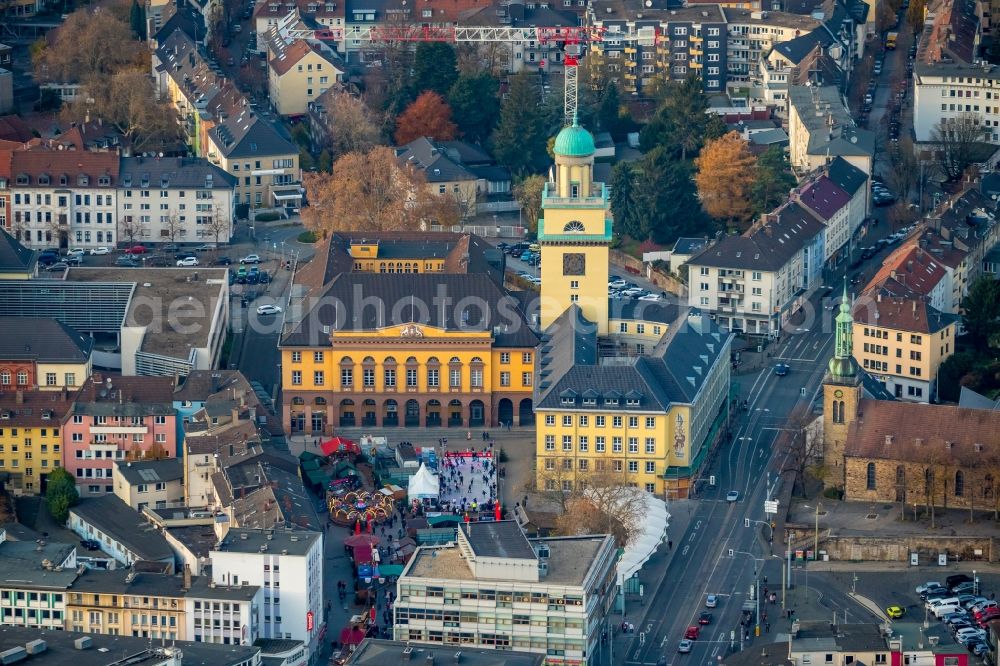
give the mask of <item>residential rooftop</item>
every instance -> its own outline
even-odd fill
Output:
[[[408,642],[366,638],[355,650],[346,662],[347,666],[383,666],[402,663],[408,660],[415,664],[447,663],[456,659],[456,647],[451,647],[416,644],[412,645]],[[470,666],[541,666],[546,658],[541,654],[507,650],[471,649],[467,646],[461,646],[461,663]]]
[[[823,153],[830,157],[839,156],[870,156],[874,154],[875,146],[874,132],[857,127],[851,114],[844,104],[842,93],[836,86],[801,86],[793,85],[788,88],[788,104],[794,108],[800,121],[809,131],[808,153],[814,155]]]
[[[138,512],[113,494],[98,497],[81,499],[79,503],[70,508],[70,515],[75,514],[82,520],[100,531],[108,538],[119,543],[136,555],[137,559],[155,561],[168,560],[172,561],[174,554],[162,534]]]
[[[33,361],[41,363],[86,363],[90,357],[94,343],[92,338],[82,335],[59,321],[48,317],[0,316],[0,329],[5,333],[0,338],[0,359],[12,361]]]
[[[250,553],[263,552],[260,547],[266,547],[266,551],[272,554],[280,553],[292,556],[302,556],[306,555],[315,542],[323,537],[319,532],[283,528],[267,529],[257,529],[235,528],[229,531],[226,536],[215,550],[221,552],[233,552]]]
[[[20,587],[57,590],[68,589],[79,575],[75,566],[64,568],[60,566],[75,551],[75,545],[55,542],[47,542],[43,545],[26,541],[5,541],[0,544],[0,581],[7,585],[16,585]]]
[[[34,666],[135,666],[157,666],[169,660],[167,652],[180,653],[175,664],[179,666],[242,666],[251,662],[260,649],[254,647],[187,641],[171,641],[169,645],[158,646],[151,643],[150,639],[127,636],[98,634],[87,634],[79,632],[10,626],[0,626],[0,653],[17,648],[23,648],[32,641],[44,641],[44,651],[30,656],[24,663]]]
[[[149,484],[174,481],[183,479],[184,475],[183,462],[178,457],[158,460],[114,461],[118,471],[130,485]]]

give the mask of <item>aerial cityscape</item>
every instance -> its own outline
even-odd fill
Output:
[[[1000,1],[955,0],[0,0],[0,663],[48,666],[299,666],[461,663],[483,666],[999,666],[1000,648],[1000,156]]]

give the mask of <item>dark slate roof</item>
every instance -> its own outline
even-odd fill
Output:
[[[517,522],[512,520],[505,521],[465,523],[461,528],[469,543],[475,556],[496,558],[537,560],[537,554]]]
[[[394,274],[342,273],[334,278],[317,302],[304,316],[301,322],[289,325],[281,340],[282,346],[299,346],[330,345],[330,334],[323,332],[324,327],[342,332],[362,332],[411,323],[421,324],[453,331],[460,330],[475,332],[493,330],[496,345],[507,347],[535,347],[538,338],[530,329],[517,300],[485,274]]]
[[[394,150],[400,163],[412,166],[425,174],[428,183],[476,180],[476,176],[459,162],[452,159],[444,148],[436,145],[424,136]]]
[[[77,515],[83,520],[101,531],[111,539],[120,543],[126,548],[136,554],[139,559],[154,561],[173,559],[173,553],[165,538],[140,514],[116,496],[110,494],[99,497],[85,498],[71,508],[70,512]]]
[[[821,176],[815,180],[809,183],[800,190],[798,199],[800,204],[817,214],[825,221],[829,221],[842,209],[850,204],[851,195],[825,176]]]
[[[825,47],[833,43],[834,40],[827,30],[823,29],[818,29],[784,42],[775,45],[774,49],[794,64],[798,64],[812,52],[814,48],[818,45]]]
[[[438,146],[444,149],[450,158],[466,166],[477,165],[484,166],[492,164],[494,160],[490,154],[480,146],[465,141],[457,140],[441,141],[436,142]]]
[[[666,411],[672,403],[689,403],[693,400],[713,366],[719,362],[727,362],[731,335],[697,311],[688,311],[686,318],[673,323],[651,354],[637,357],[599,357],[596,330],[574,304],[545,331],[546,339],[539,348],[539,379],[536,391],[537,408],[607,409],[609,405],[622,410],[633,409]],[[595,399],[592,405],[584,401],[589,398]]]
[[[121,161],[120,180],[122,187],[139,187],[143,181],[148,181],[148,187],[155,189],[172,188],[203,189],[233,189],[237,183],[237,178],[202,158],[190,158],[174,157],[152,158],[140,157],[123,157]]]
[[[692,265],[737,269],[774,271],[780,269],[807,243],[823,230],[824,225],[795,202],[788,202],[768,216],[741,236],[728,236],[692,258],[688,263]]]
[[[677,320],[681,313],[678,305],[674,303],[646,301],[627,299],[609,299],[609,318],[642,321],[650,321],[671,324]]]
[[[713,239],[706,237],[680,237],[675,243],[672,252],[676,254],[691,255],[703,249],[711,244]]]
[[[116,461],[117,470],[130,485],[135,485],[174,481],[183,479],[184,472],[181,460],[176,458],[156,460]]]
[[[778,144],[783,144],[787,145],[789,142],[789,138],[786,132],[779,128],[776,128],[753,133],[749,136],[750,142],[756,145],[767,146]]]
[[[34,271],[37,260],[37,254],[23,245],[3,229],[0,229],[0,273],[12,272],[17,273],[30,273]]]
[[[827,168],[827,177],[852,196],[861,188],[865,186],[867,179],[867,175],[860,169],[841,157],[836,157],[829,164]]]
[[[253,111],[246,107],[240,114],[228,118],[222,123],[211,129],[210,133],[219,149],[228,158],[264,158],[277,155],[290,155],[297,154],[297,149],[290,141],[283,137],[271,123],[255,115]]]
[[[92,338],[82,335],[55,319],[36,317],[0,316],[0,330],[3,334],[0,338],[0,360],[31,360],[41,362],[55,362],[84,363],[90,357],[94,342]]]

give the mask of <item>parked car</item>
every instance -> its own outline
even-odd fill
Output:
[[[140,263],[130,255],[124,255],[116,258],[114,265],[120,267],[137,267]]]
[[[181,252],[177,252],[174,256],[174,260],[178,261],[191,258],[195,258],[197,256],[193,252],[187,251],[183,251]]]
[[[213,243],[205,243],[195,247],[193,251],[200,252],[207,251],[211,251],[216,249],[216,245]]]
[[[905,609],[901,606],[897,605],[892,605],[886,608],[886,613],[889,618],[893,619],[897,619],[903,617],[905,613]]]
[[[100,550],[101,546],[99,542],[95,540],[90,539],[80,540],[80,544],[88,551],[93,551]]]
[[[135,255],[141,255],[147,253],[147,248],[142,245],[135,245],[126,249],[125,252],[126,254]]]
[[[54,272],[59,271],[63,271],[69,268],[69,264],[64,261],[60,261],[48,265],[44,270]]]
[[[621,278],[613,278],[608,282],[608,287],[612,289],[622,289],[626,287],[626,281]]]
[[[62,261],[70,265],[82,265],[83,261],[82,255],[76,254],[72,254],[64,257]]]
[[[71,249],[66,251],[66,256],[82,256],[86,253],[83,249],[79,248],[74,248],[76,249]]]
[[[240,264],[257,264],[261,263],[261,259],[259,255],[255,254],[250,254],[240,259]]]
[[[176,262],[176,267],[195,267],[199,265],[199,260],[195,257],[187,257]]]
[[[224,257],[219,257],[213,261],[213,265],[220,266],[226,266],[231,265],[232,262],[229,256],[222,256]]]
[[[92,255],[106,255],[111,253],[111,249],[107,247],[98,247],[90,249],[89,254]]]
[[[271,315],[278,314],[282,312],[282,308],[279,306],[271,304],[266,304],[257,307],[256,311],[258,315]]]

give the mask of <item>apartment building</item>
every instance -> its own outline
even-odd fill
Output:
[[[972,117],[983,129],[982,141],[995,144],[1000,143],[1000,70],[980,58],[979,54],[983,31],[976,0],[939,0],[928,5],[928,23],[920,40],[914,70],[914,90],[913,123],[916,142],[931,142],[942,127],[946,132],[948,124],[961,118]]]
[[[12,391],[76,391],[91,375],[94,340],[77,332],[57,320],[46,317],[22,316],[0,316],[0,328],[5,334],[0,340],[0,393]]]
[[[113,465],[115,461],[168,458],[176,456],[176,412],[172,406],[173,377],[139,377],[105,376],[101,373],[95,373],[75,397],[63,430],[64,466],[76,479],[81,497],[113,493]]]
[[[940,312],[957,313],[957,305],[953,299],[954,272],[936,253],[932,253],[916,238],[912,238],[887,256],[882,265],[865,288],[865,292],[880,292],[897,296],[915,296],[924,298],[932,308]]]
[[[833,86],[808,86],[792,85],[788,92],[788,127],[791,167],[797,171],[806,172],[819,168],[835,157],[841,157],[867,175],[872,173],[875,145],[875,133],[857,127],[846,105],[839,89]]]
[[[929,402],[935,399],[937,375],[940,365],[955,352],[955,337],[959,322],[958,315],[941,312],[930,305],[927,299],[917,296],[895,296],[880,288],[864,294],[855,301],[853,312],[853,354],[857,364],[886,386],[887,390],[899,399],[921,402]]]
[[[117,152],[65,151],[40,148],[11,152],[11,219],[9,227],[13,237],[32,249],[55,247],[63,249],[113,246],[117,241],[117,188],[119,184],[120,157]]]
[[[304,116],[313,102],[331,87],[340,83],[344,75],[345,67],[338,57],[327,47],[318,42],[301,39],[287,40],[277,35],[274,30],[268,43],[268,92],[271,104],[275,111],[281,116]]]
[[[791,194],[791,199],[818,218],[824,225],[823,234],[824,260],[831,268],[849,259],[851,246],[850,242],[863,221],[863,216],[851,219],[851,195],[823,174],[817,174],[813,178],[802,184]]]
[[[687,261],[689,276],[689,305],[714,314],[720,326],[754,335],[779,336],[781,327],[791,314],[797,310],[812,288],[819,284],[826,254],[823,246],[825,225],[796,202],[788,202],[740,236],[728,236]]]
[[[233,233],[236,178],[202,158],[182,158],[170,157],[154,158],[138,156],[122,158],[118,198],[118,238],[123,242],[161,243],[198,242],[228,243]]]
[[[7,538],[6,530],[0,529],[0,587],[0,623],[6,627],[23,627],[35,630],[46,629],[60,630],[64,628],[68,590],[78,577],[75,545],[48,541],[41,544],[31,541],[13,541]]]
[[[126,569],[111,571],[92,570],[75,580],[71,591],[67,594],[66,615],[66,628],[71,631],[78,631],[90,634],[106,634],[168,640],[188,640],[185,621],[185,598],[184,580],[178,576],[131,571]]]
[[[9,477],[8,488],[16,495],[45,494],[47,475],[63,465],[63,424],[72,406],[72,399],[64,392],[53,392],[34,390],[18,390],[0,393],[0,470]]]
[[[757,70],[759,62],[775,45],[817,31],[829,36],[829,31],[824,22],[831,17],[824,15],[824,9],[818,9],[816,17],[775,11],[755,11],[743,8],[724,7],[723,11],[727,27],[727,59],[726,80],[731,87],[746,87]],[[842,7],[839,3],[828,2],[822,4],[826,11]]]
[[[404,146],[395,149],[397,159],[402,167],[414,168],[425,176],[427,193],[433,196],[452,196],[463,216],[474,215],[481,183],[477,174],[462,164],[454,153],[450,154],[442,143],[433,141],[425,137],[421,137]]]
[[[192,579],[189,570],[184,572],[186,592],[184,596],[185,632],[194,642],[230,645],[252,645],[259,639],[260,621],[260,611],[263,606],[264,591],[262,587],[243,583],[236,585],[220,585],[204,575]]]
[[[145,517],[116,496],[109,494],[97,497],[86,497],[70,508],[67,524],[80,538],[97,542],[101,550],[121,565],[129,568],[138,562],[155,563],[157,570],[174,573],[174,556],[169,545],[161,533],[153,527]]]
[[[134,510],[141,511],[144,507],[161,508],[175,507],[184,505],[183,471],[183,462],[175,457],[157,460],[116,460],[112,469],[112,478],[115,495]]]
[[[225,537],[210,553],[212,564],[212,580],[217,586],[224,585],[235,586],[245,584],[263,589],[263,600],[260,604],[259,637],[267,639],[285,639],[300,640],[305,643],[310,654],[318,651],[324,619],[323,572],[323,533],[303,530],[277,529],[262,530],[240,528],[229,530]]]
[[[606,619],[616,593],[615,552],[612,536],[597,535],[528,540],[515,521],[464,524],[458,529],[456,541],[442,546],[420,546],[406,565],[397,582],[397,599],[394,605],[394,639],[417,644],[462,644],[474,649],[512,650],[559,656],[561,661],[584,665],[595,663]]]

